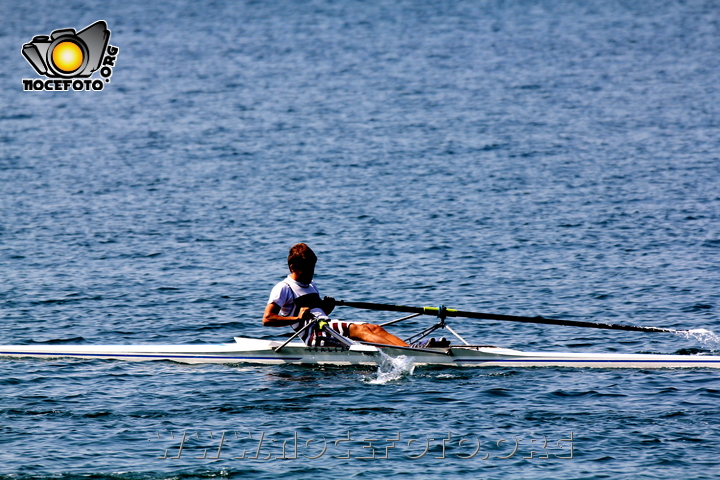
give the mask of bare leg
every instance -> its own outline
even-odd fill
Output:
[[[391,334],[379,325],[371,324],[350,324],[349,329],[350,337],[354,339],[371,343],[402,346],[408,346],[408,344],[397,337]]]

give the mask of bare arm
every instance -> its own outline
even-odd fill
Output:
[[[298,316],[283,316],[279,315],[280,310],[280,306],[274,303],[269,303],[266,307],[263,317],[263,326],[278,327],[289,326],[303,320],[310,320],[314,317],[310,311],[310,308],[301,308]]]

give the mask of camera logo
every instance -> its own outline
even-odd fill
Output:
[[[35,79],[23,79],[23,87],[24,91],[65,90],[98,91],[104,89],[104,83],[109,82],[120,49],[109,44],[110,34],[106,22],[101,20],[78,32],[74,28],[56,29],[49,35],[38,35],[22,47],[22,54],[39,75],[45,76],[49,80]],[[104,81],[99,79],[90,80],[91,75],[98,70]]]

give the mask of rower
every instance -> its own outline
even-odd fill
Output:
[[[301,333],[300,337],[307,346],[316,347],[331,345],[332,340],[324,329],[329,328],[346,337],[368,343],[401,346],[409,346],[406,342],[388,332],[382,326],[361,322],[348,322],[326,318],[335,308],[335,299],[330,297],[321,298],[313,279],[317,258],[311,248],[302,242],[290,248],[288,259],[289,275],[272,289],[263,317],[263,325],[271,327],[291,326],[297,333],[317,318],[322,319]]]

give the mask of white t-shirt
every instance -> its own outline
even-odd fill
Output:
[[[297,316],[300,308],[295,302],[296,299],[305,295],[317,294],[319,298],[319,293],[314,283],[306,284],[301,284],[289,276],[274,287],[271,292],[268,303],[273,303],[281,307],[279,314],[282,316]],[[328,333],[324,331],[320,331],[315,328],[307,328],[300,336],[304,343],[309,346],[317,347],[337,345],[333,343],[325,343],[331,340]],[[338,320],[332,320],[328,319],[329,323],[328,327],[349,338],[350,325],[354,323],[361,324],[364,322],[345,322]],[[301,321],[291,325],[294,331],[298,331],[309,321]],[[320,308],[312,308],[311,311],[315,316],[327,316],[325,312]]]
[[[274,287],[271,292],[268,303],[274,303],[281,307],[279,314],[283,316],[294,316],[298,314],[299,309],[295,304],[295,299],[302,296],[315,293],[319,295],[319,291],[313,282],[309,284],[301,284],[289,276]],[[326,314],[321,308],[313,308],[310,312],[317,316],[326,316]]]

